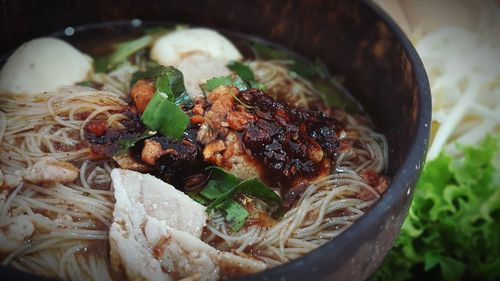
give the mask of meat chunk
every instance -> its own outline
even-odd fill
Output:
[[[164,152],[160,143],[156,141],[152,140],[145,140],[143,149],[142,150],[141,154],[141,158],[146,164],[150,165],[154,165],[156,161]]]
[[[12,220],[12,222],[0,229],[0,253],[7,253],[12,251],[19,247],[24,240],[29,237],[35,232],[35,228],[31,220],[26,216],[19,216]]]
[[[22,181],[22,176],[15,174],[14,175],[8,174],[4,174],[4,173],[0,168],[0,190],[10,189],[15,187],[21,183]],[[1,204],[1,200],[0,202]]]
[[[113,222],[110,229],[111,263],[115,270],[123,270],[129,280],[176,280],[189,277],[205,280],[218,280],[222,274],[230,273],[241,274],[255,272],[266,268],[264,263],[254,260],[219,251],[199,240],[207,218],[204,207],[170,185],[152,176],[131,171],[116,169],[111,174],[115,191],[116,206],[113,215]]]
[[[322,112],[310,112],[295,108],[285,103],[277,101],[263,92],[254,89],[240,92],[236,87],[221,86],[207,94],[207,101],[211,105],[204,110],[205,122],[201,124],[197,136],[197,140],[206,146],[203,153],[204,160],[214,165],[222,167],[241,178],[258,177],[269,185],[286,189],[301,182],[314,180],[328,173],[337,151],[338,143],[336,132],[340,131],[341,125],[334,119]],[[220,145],[223,140],[224,146]]]
[[[143,162],[152,168],[153,173],[163,180],[174,183],[178,188],[188,190],[191,186],[200,187],[185,183],[189,180],[206,178],[207,174],[205,168],[212,165],[221,167],[240,178],[257,177],[270,186],[278,188],[285,194],[289,188],[305,181],[309,182],[328,174],[338,154],[339,146],[338,134],[344,130],[344,125],[333,117],[330,112],[307,111],[276,100],[262,91],[255,89],[240,91],[235,86],[219,86],[202,98],[196,99],[194,106],[186,106],[182,108],[191,117],[182,140],[172,140],[158,134],[144,141],[139,141],[132,149],[136,160],[141,158]],[[102,136],[91,135],[90,141],[99,144],[104,143],[104,155],[114,151],[112,144],[118,140],[122,140],[125,133],[137,137],[137,129],[131,125],[127,132],[121,132],[115,136],[112,130],[106,130]]]
[[[220,152],[224,151],[226,148],[223,141],[221,140],[216,140],[206,145],[203,151],[203,155],[204,159],[213,163],[216,165],[220,166],[222,164],[221,161],[222,156],[221,156]]]
[[[79,169],[72,164],[67,162],[61,161],[51,158],[44,158],[34,164],[31,168],[27,170],[25,175],[24,175],[23,179],[35,184],[54,183],[54,182],[63,183],[71,183],[78,177]]]
[[[221,166],[228,170],[231,173],[239,178],[244,179],[255,177],[259,177],[261,173],[260,167],[253,162],[249,155],[247,155],[242,146],[240,139],[237,134],[233,132],[229,132],[226,137],[224,142],[226,149],[222,153],[222,160],[223,162]]]
[[[205,207],[196,202],[186,195],[172,186],[150,175],[121,169],[114,169],[111,174],[112,179],[115,190],[115,198],[117,202],[115,206],[114,219],[118,214],[123,215],[127,213],[118,213],[125,210],[120,209],[121,203],[126,202],[130,203],[133,208],[137,210],[144,210],[137,213],[140,214],[144,211],[144,215],[161,219],[167,222],[168,225],[178,230],[187,232],[199,237],[205,224],[207,218]]]
[[[154,245],[163,269],[174,273],[176,279],[189,277],[196,273],[203,280],[218,280],[221,278],[228,278],[258,272],[266,269],[266,265],[259,261],[253,259],[241,257],[228,252],[219,251],[192,235],[172,228],[160,223],[150,220],[146,226],[146,235]]]
[[[131,90],[131,96],[137,108],[141,114],[143,112],[154,95],[155,94],[155,90],[154,86],[153,81],[147,80],[138,80],[133,86]]]
[[[149,166],[139,162],[133,158],[128,154],[123,154],[121,155],[113,156],[113,160],[115,160],[120,167],[120,168],[143,172],[151,170],[151,166]]]

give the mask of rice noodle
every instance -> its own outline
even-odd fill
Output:
[[[129,64],[123,64],[110,74],[92,74],[93,81],[104,85],[102,90],[76,86],[62,87],[55,91],[41,94],[33,100],[0,96],[3,112],[0,110],[0,170],[2,174],[18,177],[22,182],[1,202],[0,235],[15,220],[27,220],[36,226],[35,232],[25,241],[1,259],[3,264],[49,277],[67,280],[105,280],[120,279],[121,275],[111,270],[109,258],[108,228],[112,218],[114,201],[110,172],[117,165],[112,161],[98,161],[92,158],[89,147],[84,139],[84,126],[94,118],[106,119],[109,126],[121,126],[120,121],[127,117],[117,112],[128,104],[124,100],[129,90],[130,76],[139,68]],[[380,195],[359,176],[362,171],[369,169],[382,174],[387,166],[387,146],[384,136],[375,133],[367,121],[336,110],[335,117],[345,124],[346,133],[339,137],[350,147],[339,154],[335,172],[310,184],[291,209],[287,211],[281,220],[271,227],[252,226],[235,233],[227,225],[223,214],[216,212],[211,215],[204,241],[220,249],[231,249],[235,252],[248,254],[250,250],[259,252],[258,258],[273,267],[303,255],[337,236],[361,216],[376,200],[364,200],[357,198],[361,191],[368,192],[376,199]],[[317,99],[318,92],[309,82],[299,77],[290,76],[286,67],[289,61],[255,61],[250,63],[257,79],[275,94],[283,95],[299,106],[306,108],[312,100]],[[38,185],[22,181],[23,172],[45,157],[71,162],[79,168],[78,180],[69,184]]]
[[[38,96],[35,100],[18,99],[0,96],[3,111],[0,115],[0,126],[5,123],[6,127],[0,127],[1,142],[0,169],[4,175],[20,175],[35,162],[48,156],[63,161],[70,161],[80,167],[80,178],[75,182],[67,185],[57,184],[45,186],[28,183],[22,183],[11,193],[6,201],[0,201],[2,212],[0,231],[13,222],[23,219],[28,220],[36,226],[36,231],[21,245],[2,259],[2,264],[6,265],[10,264],[19,269],[65,280],[111,280],[112,273],[109,264],[109,254],[107,249],[108,227],[112,219],[113,195],[108,169],[115,165],[106,161],[95,162],[91,158],[90,151],[83,138],[82,128],[90,118],[81,118],[76,115],[84,112],[92,118],[99,115],[109,119],[114,116],[113,110],[121,109],[127,104],[121,99],[119,94],[82,87],[68,86]],[[99,180],[99,187],[107,186],[107,190],[93,189],[95,180]]]
[[[349,115],[342,113],[335,117],[346,123],[346,131],[358,132],[343,137],[343,141],[348,141],[351,149],[342,152],[337,159],[337,171],[310,184],[293,208],[288,211],[278,223],[269,228],[255,226],[233,234],[228,226],[214,215],[207,228],[209,232],[205,241],[213,243],[214,236],[220,237],[222,242],[214,245],[218,248],[231,248],[238,252],[245,252],[248,248],[259,252],[259,258],[272,266],[284,263],[312,250],[337,236],[361,216],[376,200],[365,201],[357,198],[358,194],[364,189],[373,194],[376,199],[380,195],[369,185],[364,182],[359,173],[366,169],[371,169],[378,173],[383,173],[387,166],[387,144],[384,136],[374,132],[373,129]],[[274,66],[269,63],[264,64],[254,63],[256,76],[260,66],[270,73],[279,73],[268,69]],[[281,69],[281,65],[276,63],[275,68]],[[298,103],[308,102],[299,98]],[[339,210],[346,214],[336,214]],[[267,81],[269,87],[273,82]]]

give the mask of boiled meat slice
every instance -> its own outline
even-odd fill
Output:
[[[150,175],[127,170],[114,169],[111,174],[114,186],[116,203],[110,233],[111,263],[113,268],[119,272],[123,270],[129,280],[176,280],[189,277],[198,280],[216,280],[233,276],[261,271],[267,267],[264,263],[251,259],[240,257],[231,253],[219,251],[200,240],[202,230],[206,223],[207,216],[204,207],[170,185]]]

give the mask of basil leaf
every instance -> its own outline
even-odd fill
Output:
[[[239,230],[244,226],[245,222],[249,215],[248,211],[240,204],[233,200],[229,200],[224,204],[223,208],[226,215],[225,217],[230,226],[233,231],[237,231]]]
[[[249,195],[253,196],[260,199],[265,202],[269,205],[274,206],[280,206],[282,203],[282,199],[271,189],[261,181],[256,178],[250,178],[240,183],[236,188],[236,192],[240,192]]]
[[[227,66],[228,68],[237,74],[240,78],[248,83],[249,83],[252,88],[260,89],[264,89],[264,85],[256,81],[254,74],[250,67],[242,63],[235,61],[231,61]]]
[[[246,180],[242,180],[231,174],[219,167],[208,167],[207,170],[211,170],[211,175],[206,187],[200,192],[196,194],[188,193],[193,199],[207,206],[207,213],[214,209],[218,209],[224,212],[232,230],[237,231],[241,229],[249,215],[248,211],[240,204],[232,198],[239,193],[253,196],[260,199],[268,204],[272,206],[281,206],[282,202],[281,198],[272,190],[258,179],[252,178]]]
[[[156,93],[162,93],[166,96],[169,101],[174,102],[175,98],[175,96],[172,88],[170,84],[170,80],[168,75],[162,75],[158,77],[157,77],[154,84],[155,85]]]
[[[239,183],[241,180],[219,167],[208,167],[211,171],[211,178],[207,184],[207,186],[199,193],[210,200],[214,200],[233,190]]]
[[[184,132],[189,122],[189,117],[178,105],[170,101],[168,95],[162,92],[157,92],[148,104],[141,117],[141,121],[152,130],[157,130],[162,134],[174,140],[179,139],[184,135]]]
[[[162,92],[166,95],[168,100],[177,104],[178,105],[190,105],[192,102],[191,98],[187,92],[184,85],[183,74],[179,70],[174,67],[170,66],[167,67],[163,66],[158,66],[151,68],[144,71],[138,71],[133,74],[131,80],[131,87],[139,80],[147,79],[151,79],[155,80],[156,93]]]
[[[253,73],[251,69],[246,65],[242,63],[235,61],[231,61],[227,66],[228,68],[234,72],[245,81],[255,81],[255,78]]]
[[[272,206],[281,206],[282,201],[281,198],[266,185],[256,178],[250,178],[241,182],[229,189],[224,193],[223,193],[211,203],[208,207],[210,210],[216,208],[221,208],[228,200],[232,199],[235,194],[240,193],[253,196],[260,199],[268,204]]]
[[[207,80],[207,82],[203,85],[201,85],[202,89],[206,92],[210,92],[222,85],[227,86],[232,86],[237,88],[241,91],[247,90],[248,86],[246,82],[241,79],[242,78],[237,75],[231,75],[227,76],[223,76],[217,77]]]
[[[232,200],[233,196],[238,193],[241,193],[253,196],[260,199],[268,204],[272,206],[281,206],[282,200],[277,194],[261,181],[256,178],[252,178],[245,180],[238,179],[233,175],[218,167],[211,167],[212,171],[212,175],[216,179],[211,179],[205,188],[201,192],[202,195],[213,201],[211,203],[208,207],[208,211],[217,208],[221,208],[228,200]]]
[[[199,193],[195,192],[186,192],[187,195],[194,200],[203,205],[206,205],[210,203],[211,202]]]
[[[154,131],[147,130],[140,135],[140,136],[133,138],[124,138],[119,140],[118,143],[120,145],[120,149],[115,153],[114,154],[115,156],[127,153],[131,147],[135,146],[135,144],[139,141],[147,138],[157,133]]]

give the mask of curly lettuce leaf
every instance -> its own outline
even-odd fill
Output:
[[[463,153],[463,159],[454,159],[444,154],[427,163],[417,187],[412,205],[393,249],[388,255],[379,271],[373,276],[371,280],[444,280],[448,281],[465,280],[500,280],[500,215],[500,183],[498,179],[498,168],[493,163],[499,159],[500,137],[489,137],[478,147],[459,146]]]

